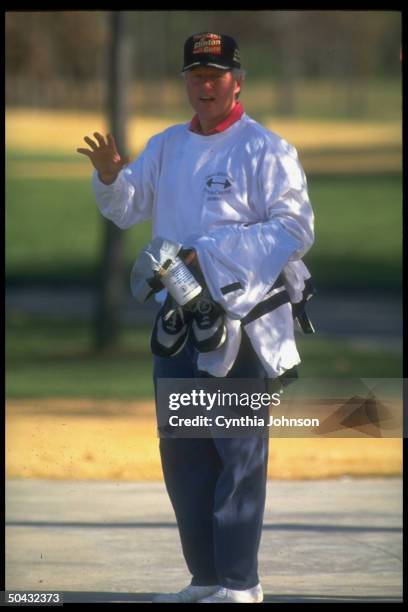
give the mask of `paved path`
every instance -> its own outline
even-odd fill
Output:
[[[163,484],[159,482],[147,483],[76,481],[12,480],[6,485],[6,590],[62,591],[66,602],[149,602],[154,592],[180,589],[185,586],[189,579],[182,557],[174,516]],[[332,480],[304,481],[269,481],[264,527],[259,558],[262,583],[266,602],[402,602],[402,482],[400,478],[344,478]]]
[[[348,339],[360,344],[380,344],[383,349],[402,350],[402,302],[398,294],[355,292],[350,294],[322,291],[308,304],[308,310],[320,336]],[[6,291],[6,308],[8,312],[16,311],[37,314],[71,316],[84,320],[89,320],[95,311],[96,297],[91,289],[59,289],[53,290],[40,288],[36,289],[14,287]],[[123,307],[122,316],[124,321],[135,324],[152,324],[158,307],[152,299],[147,305],[140,305],[128,294]]]

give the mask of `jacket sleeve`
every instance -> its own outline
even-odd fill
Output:
[[[203,273],[213,298],[221,304],[231,318],[242,318],[258,303],[264,298],[288,262],[299,260],[310,248],[314,239],[314,217],[307,190],[306,178],[297,156],[296,149],[282,140],[279,151],[264,150],[258,162],[258,187],[255,205],[259,216],[259,222],[227,225],[215,229],[208,234],[197,239],[195,246]]]
[[[281,239],[285,240],[286,233],[297,241],[297,248],[290,254],[290,260],[298,260],[302,258],[313,244],[314,238],[314,216],[308,194],[306,177],[298,158],[296,149],[285,141],[282,141],[277,156],[267,149],[261,159],[259,177],[259,197],[257,202],[260,217],[268,223],[276,221],[282,230]]]
[[[95,170],[92,177],[92,185],[97,205],[103,216],[110,220],[123,230],[135,224],[151,218],[153,209],[155,192],[159,170],[160,148],[160,140],[158,135],[149,140],[142,154],[120,172],[113,184],[106,185],[99,180],[98,174]]]

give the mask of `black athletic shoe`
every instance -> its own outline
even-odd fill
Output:
[[[199,352],[207,352],[215,350],[221,347],[226,339],[227,332],[224,319],[224,314],[221,308],[211,297],[211,296],[206,288],[196,300],[192,309],[192,315],[191,336],[193,344]]]
[[[151,349],[154,355],[165,357],[170,357],[175,355],[181,351],[185,344],[188,336],[190,321],[190,313],[184,311],[182,307],[178,305],[170,295],[168,295],[163,305],[159,311],[152,331],[151,340]]]

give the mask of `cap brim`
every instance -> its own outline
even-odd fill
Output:
[[[221,65],[210,61],[198,61],[200,62],[195,62],[184,67],[183,68],[181,72],[184,72],[194,67],[199,66],[207,66],[214,67],[220,69],[227,70],[231,70],[234,68],[230,66]]]

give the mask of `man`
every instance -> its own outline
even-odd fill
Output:
[[[188,331],[184,344],[165,345],[165,354],[156,349],[154,357],[155,389],[160,378],[195,378],[216,377],[284,380],[285,376],[296,375],[296,365],[301,361],[296,349],[291,301],[300,303],[309,275],[301,259],[313,242],[313,214],[307,192],[306,179],[293,147],[246,115],[238,99],[243,82],[238,45],[230,36],[206,32],[189,37],[184,46],[183,74],[190,103],[196,113],[190,123],[173,126],[152,138],[140,156],[129,164],[118,155],[112,135],[94,134],[95,140],[84,137],[91,149],[77,149],[89,157],[95,168],[93,183],[97,203],[101,213],[123,229],[151,217],[153,221],[153,235],[183,244],[184,261],[199,273],[216,314],[223,313],[226,332],[215,350],[198,350]],[[238,438],[160,438],[160,450],[166,487],[176,515],[184,557],[192,577],[191,584],[178,593],[157,595],[155,602],[260,603],[263,599],[257,564],[265,500],[268,451],[268,436],[247,436]],[[171,331],[164,326],[170,315],[179,332],[190,327],[185,310],[173,308],[166,301],[159,314],[161,337],[170,337]]]

